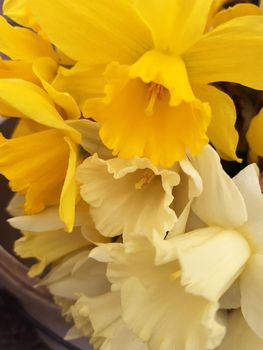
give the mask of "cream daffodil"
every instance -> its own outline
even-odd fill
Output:
[[[196,295],[200,295],[212,301],[218,300],[232,286],[239,290],[224,296],[224,303],[229,308],[236,308],[240,303],[243,316],[250,327],[259,337],[263,338],[263,329],[262,324],[263,310],[261,303],[263,292],[263,285],[260,277],[263,265],[263,237],[262,232],[263,222],[262,218],[263,206],[263,199],[259,185],[258,170],[255,165],[250,165],[242,171],[233,179],[223,184],[214,177],[207,173],[207,167],[204,162],[199,168],[203,183],[204,189],[201,195],[194,200],[192,207],[193,211],[202,223],[198,228],[176,238],[173,242],[181,266],[182,282],[188,292]]]
[[[75,204],[77,193],[77,186],[75,180],[75,170],[80,158],[78,145],[81,141],[81,136],[79,132],[66,123],[57,111],[52,101],[44,91],[32,83],[19,79],[0,79],[0,112],[5,115],[6,114],[31,120],[39,125],[39,131],[24,136],[18,137],[8,140],[1,136],[0,145],[0,172],[8,178],[10,187],[14,191],[25,195],[25,204],[24,209],[27,214],[33,214],[41,211],[48,205],[60,203],[60,215],[69,231],[72,229],[74,221]]]
[[[14,247],[15,253],[24,258],[33,257],[39,261],[31,267],[29,271],[29,276],[33,277],[42,273],[47,266],[56,264],[60,261],[75,254],[82,256],[83,249],[91,249],[95,242],[107,242],[98,232],[95,228],[93,223],[89,215],[89,207],[82,201],[77,204],[74,226],[72,233],[65,232],[64,225],[59,216],[59,208],[55,206],[47,209],[41,213],[36,215],[17,216],[8,220],[12,227],[23,231],[23,237],[17,240]]]
[[[184,157],[187,150],[193,154],[198,154],[209,139],[225,159],[237,159],[235,152],[239,136],[234,128],[236,117],[235,109],[230,97],[208,84],[220,81],[236,82],[257,89],[263,89],[261,76],[263,69],[261,62],[263,50],[263,20],[261,16],[246,16],[233,19],[204,34],[213,0],[172,1],[166,0],[162,2],[143,0],[130,1],[124,0],[100,0],[95,2],[82,0],[74,2],[57,0],[50,3],[44,0],[28,0],[30,10],[51,41],[69,56],[78,61],[93,64],[108,64],[106,75],[108,82],[105,99],[88,100],[84,109],[85,116],[95,118],[101,125],[100,135],[105,145],[122,158],[141,156],[149,158],[153,163],[168,167],[172,166],[174,162]]]
[[[130,160],[125,160],[114,158],[103,160],[96,154],[88,158],[78,167],[76,178],[80,184],[80,192],[82,197],[90,206],[90,213],[98,230],[104,235],[110,237],[135,232],[146,235],[154,231],[163,237],[168,233],[173,234],[183,232],[187,216],[189,212],[192,199],[200,194],[202,190],[202,182],[197,171],[187,159],[182,161],[169,170],[156,167],[147,159],[138,157]],[[178,218],[182,226],[178,224],[175,229]]]

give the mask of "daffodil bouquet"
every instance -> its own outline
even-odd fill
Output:
[[[95,350],[263,350],[263,198],[260,185],[260,175],[263,153],[263,117],[262,104],[263,76],[263,11],[259,4],[240,4],[230,7],[222,0],[4,0],[0,22],[0,115],[18,120],[11,139],[0,136],[0,172],[8,179],[10,188],[15,194],[8,207],[12,217],[8,223],[21,231],[22,237],[15,242],[14,251],[22,258],[34,257],[37,261],[29,270],[29,277],[39,276],[38,284],[46,287],[69,321],[67,339],[85,336]],[[225,170],[240,164],[240,172],[231,178]]]

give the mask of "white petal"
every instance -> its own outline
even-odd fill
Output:
[[[212,301],[217,301],[233,283],[240,274],[251,254],[249,245],[242,235],[237,232],[228,230],[223,231],[221,228],[204,228],[174,238],[175,245],[182,270],[182,283],[188,292],[202,296]]]
[[[263,195],[262,195],[259,183],[259,169],[255,164],[251,164],[241,171],[234,179],[234,180],[240,191],[245,201],[247,209],[248,215],[248,219],[244,226],[245,231],[249,236],[254,249],[263,253]]]
[[[39,214],[33,215],[20,216],[12,218],[8,220],[11,226],[22,231],[40,232],[56,230],[63,229],[64,225],[59,216],[58,207],[52,207],[47,209]]]
[[[89,251],[87,250],[78,255],[69,259],[67,259],[55,268],[53,268],[47,277],[40,283],[45,285],[53,295],[72,299],[76,299],[79,294],[81,293],[91,297],[107,292],[109,289],[109,284],[106,275],[106,265],[97,261],[89,257]]]
[[[13,216],[19,216],[23,215],[23,205],[25,201],[25,200],[24,196],[20,195],[21,194],[16,193],[12,198],[9,203],[6,209],[9,214]]]
[[[251,328],[257,335],[263,339],[263,305],[262,301],[263,299],[263,281],[262,277],[263,265],[263,255],[257,254],[251,257],[245,271],[242,275],[240,280],[241,300],[241,306],[244,317]]]
[[[145,288],[137,278],[131,278],[123,285],[122,293],[123,317],[128,327],[142,339],[147,342],[150,350],[164,350],[171,349],[176,350],[213,349],[219,345],[224,335],[225,330],[224,327],[216,322],[217,304],[211,303],[202,298],[193,296],[185,292],[178,281],[169,284],[169,289],[167,285],[156,285],[151,288]]]
[[[245,321],[242,314],[240,310],[237,310],[230,313],[228,324],[227,333],[222,344],[216,350],[263,350],[263,340],[258,337],[249,327]]]
[[[200,155],[192,158],[192,162],[203,180],[203,193],[193,201],[193,210],[208,226],[219,226],[227,228],[233,228],[241,226],[247,219],[247,213],[244,200],[236,185],[224,171],[221,165],[219,156],[213,149],[211,146],[206,146]]]
[[[160,170],[153,166],[148,160],[141,158],[136,158],[129,160],[124,160],[116,158],[106,161],[99,159],[95,153],[93,156],[84,161],[77,171],[77,178],[81,185],[81,196],[91,206],[90,213],[98,230],[107,237],[134,232],[141,234],[149,234],[156,230],[160,235],[165,236],[166,232],[172,229],[177,219],[173,210],[169,207],[173,200],[172,190],[174,186],[178,185],[180,178],[176,171]],[[135,186],[143,179],[147,170],[152,175],[152,179],[138,190]]]

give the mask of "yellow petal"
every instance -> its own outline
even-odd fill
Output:
[[[132,4],[126,0],[101,0],[93,1],[79,0],[75,3],[70,0],[59,0],[51,2],[44,0],[29,0],[30,7],[34,16],[50,40],[67,55],[73,59],[85,61],[92,63],[105,63],[116,60],[129,63],[137,59],[140,54],[146,51],[151,44],[150,34],[147,28],[137,14]]]
[[[263,16],[244,16],[236,18],[221,25],[205,35],[186,53],[184,58],[190,79],[194,83],[204,84],[212,82],[223,81],[238,83],[256,89],[263,89],[263,66],[261,62],[263,54]]]
[[[146,84],[154,82],[155,84],[159,84],[168,89],[171,95],[170,104],[173,106],[179,105],[182,101],[189,102],[195,100],[184,62],[180,57],[174,57],[152,50],[143,55],[130,69],[130,78],[140,78]]]
[[[64,92],[58,91],[51,85],[56,76],[58,67],[57,63],[53,60],[49,58],[40,58],[34,62],[33,66],[33,70],[35,74],[39,79],[47,92],[53,101],[65,111],[68,119],[78,119],[80,116],[80,111],[76,102],[73,97],[69,94],[67,90]]]
[[[75,210],[77,191],[77,186],[75,178],[76,166],[77,166],[78,152],[77,147],[70,139],[66,137],[65,140],[68,146],[70,151],[66,175],[64,183],[61,194],[60,201],[59,214],[61,218],[65,225],[67,231],[71,232],[73,228],[75,219]]]
[[[263,110],[262,108],[258,115],[253,118],[250,124],[249,129],[247,133],[247,138],[249,145],[251,149],[256,155],[263,156],[263,140],[262,136],[263,124]]]
[[[230,160],[234,160],[238,161],[236,154],[236,150],[239,138],[238,133],[235,128],[236,116],[236,111],[235,106],[233,102],[230,97],[218,89],[212,86],[206,85],[200,85],[194,89],[195,94],[198,98],[204,102],[208,102],[211,108],[211,122],[209,125],[207,132],[210,140],[215,147],[217,151],[223,159]]]
[[[66,174],[69,154],[68,146],[65,142],[61,133],[55,130],[47,130],[26,136],[18,137],[11,140],[2,140],[0,147],[0,171],[4,176],[8,178],[10,187],[13,191],[25,194],[25,203],[24,207],[27,214],[31,214],[41,211],[47,205],[58,203],[60,194]]]
[[[157,50],[173,53],[179,55],[187,49],[200,38],[206,26],[207,18],[211,4],[214,0],[207,0],[203,1],[197,0],[176,0],[178,1],[170,0],[135,0],[135,4],[152,31],[155,46]]]
[[[87,102],[84,110],[84,115],[88,117],[92,116],[97,121],[101,124],[100,136],[103,142],[108,148],[113,149],[113,154],[125,159],[136,156],[140,156],[148,158],[155,164],[159,164],[165,167],[171,167],[174,162],[184,158],[187,149],[193,154],[199,153],[208,141],[206,132],[210,119],[210,110],[207,104],[202,104],[201,101],[196,100],[191,103],[183,102],[177,106],[170,106],[170,96],[168,91],[164,88],[160,94],[160,98],[157,98],[149,113],[149,94],[151,86],[144,83],[139,79],[129,79],[129,71],[128,67],[115,65],[110,66],[108,73],[110,83],[107,88],[108,94],[105,100],[97,100]]]
[[[216,27],[224,23],[237,17],[255,15],[263,15],[263,11],[257,6],[252,4],[238,4],[233,7],[230,7],[218,13],[214,18],[212,23],[213,27]]]
[[[35,32],[38,32],[40,28],[35,20],[32,15],[29,7],[28,0],[5,0],[3,4],[3,11],[4,15],[10,18],[15,22],[21,25],[21,26],[33,28]]]
[[[72,138],[75,142],[80,143],[80,135],[77,131],[66,124],[55,108],[52,102],[48,96],[41,88],[29,82],[18,79],[0,79],[0,111],[5,113],[10,109],[9,113],[6,115],[21,117],[21,116],[29,118],[34,121],[43,125],[60,130]]]
[[[6,55],[13,59],[21,59],[27,61],[31,61],[39,57],[48,56],[56,59],[56,54],[49,42],[43,39],[32,31],[28,29],[19,27],[15,27],[11,25],[2,17],[0,17],[0,52],[2,52]]]
[[[53,263],[62,258],[68,254],[78,250],[89,245],[89,242],[82,236],[80,229],[76,229],[71,235],[62,230],[55,231],[41,232],[30,232],[24,233],[24,237],[21,238],[15,242],[14,250],[20,257],[25,258],[29,258],[33,257],[40,261],[31,267],[29,271],[29,276],[34,277],[40,274],[44,271],[45,267],[52,263]]]
[[[18,78],[29,81],[34,83],[39,84],[39,80],[38,79],[33,72],[32,68],[32,64],[27,62],[21,61],[4,60],[0,59],[0,77],[1,79],[12,78]]]
[[[106,82],[103,74],[105,69],[105,65],[94,65],[92,66],[85,63],[78,63],[70,69],[59,66],[57,74],[52,84],[53,88],[59,91],[65,91],[69,93],[76,101],[81,109],[86,99],[102,96],[104,92],[104,86]]]

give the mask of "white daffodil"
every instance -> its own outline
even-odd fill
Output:
[[[163,240],[155,233],[152,238],[148,236],[130,235],[128,240],[123,244],[116,244],[111,249],[110,255],[111,259],[108,265],[107,275],[112,285],[111,290],[116,293],[120,292],[123,319],[130,330],[147,343],[150,350],[183,350],[200,350],[215,349],[221,342],[225,332],[225,326],[217,318],[225,314],[218,314],[218,303],[208,301],[204,298],[187,293],[180,283],[180,270],[175,250],[168,240]]]
[[[240,305],[244,317],[250,327],[259,337],[263,338],[263,308],[262,304],[263,292],[263,281],[261,277],[263,268],[263,197],[259,186],[258,171],[256,165],[250,165],[242,171],[232,180],[222,182],[219,175],[215,176],[208,170],[208,162],[203,162],[197,157],[193,162],[199,162],[199,172],[202,178],[204,188],[202,194],[194,200],[192,207],[194,213],[199,220],[198,229],[189,232],[174,239],[173,244],[178,255],[181,267],[182,283],[188,292],[204,297],[211,301],[216,301],[224,295],[222,306],[234,309]],[[209,151],[206,156],[209,160]]]
[[[121,310],[121,301],[119,292],[111,292],[110,288],[111,286],[106,276],[107,265],[104,261],[108,259],[108,252],[114,244],[107,244],[106,247],[102,246],[95,250],[90,251],[86,250],[66,259],[55,267],[51,271],[41,284],[46,286],[55,297],[59,304],[63,306],[64,313],[74,321],[75,325],[67,334],[67,338],[74,338],[83,336],[87,336],[94,349],[109,350],[148,350],[147,345],[129,330],[122,319]],[[105,259],[105,252],[107,256]]]
[[[263,340],[256,335],[248,326],[240,310],[236,310],[232,312],[231,311],[228,322],[227,333],[222,344],[217,350],[263,350]]]
[[[88,247],[92,248],[93,243],[106,242],[104,237],[101,236],[95,228],[92,220],[89,215],[89,209],[86,203],[80,201],[76,208],[75,226],[72,233],[65,232],[64,225],[59,216],[59,212],[58,207],[51,207],[39,214],[33,215],[19,216],[9,219],[10,224],[23,232],[23,237],[19,239],[15,242],[15,252],[23,258],[35,257],[39,262],[31,267],[28,274],[33,277],[42,273],[46,266],[59,260],[72,253]]]
[[[202,181],[197,167],[187,158],[177,163],[170,170],[154,166],[148,159],[138,157],[127,160],[117,158],[103,159],[95,154],[83,162],[77,169],[77,179],[80,184],[81,197],[90,205],[90,213],[95,223],[96,228],[105,236],[111,237],[132,232],[145,235],[156,231],[162,238],[169,232],[169,237],[184,232],[185,225],[193,198],[199,196],[202,191]],[[212,155],[207,166],[212,167],[209,171],[216,167],[219,172],[223,173],[223,169],[218,169],[216,152],[211,151]],[[201,159],[206,155],[200,155]],[[207,149],[212,148],[207,145]]]

